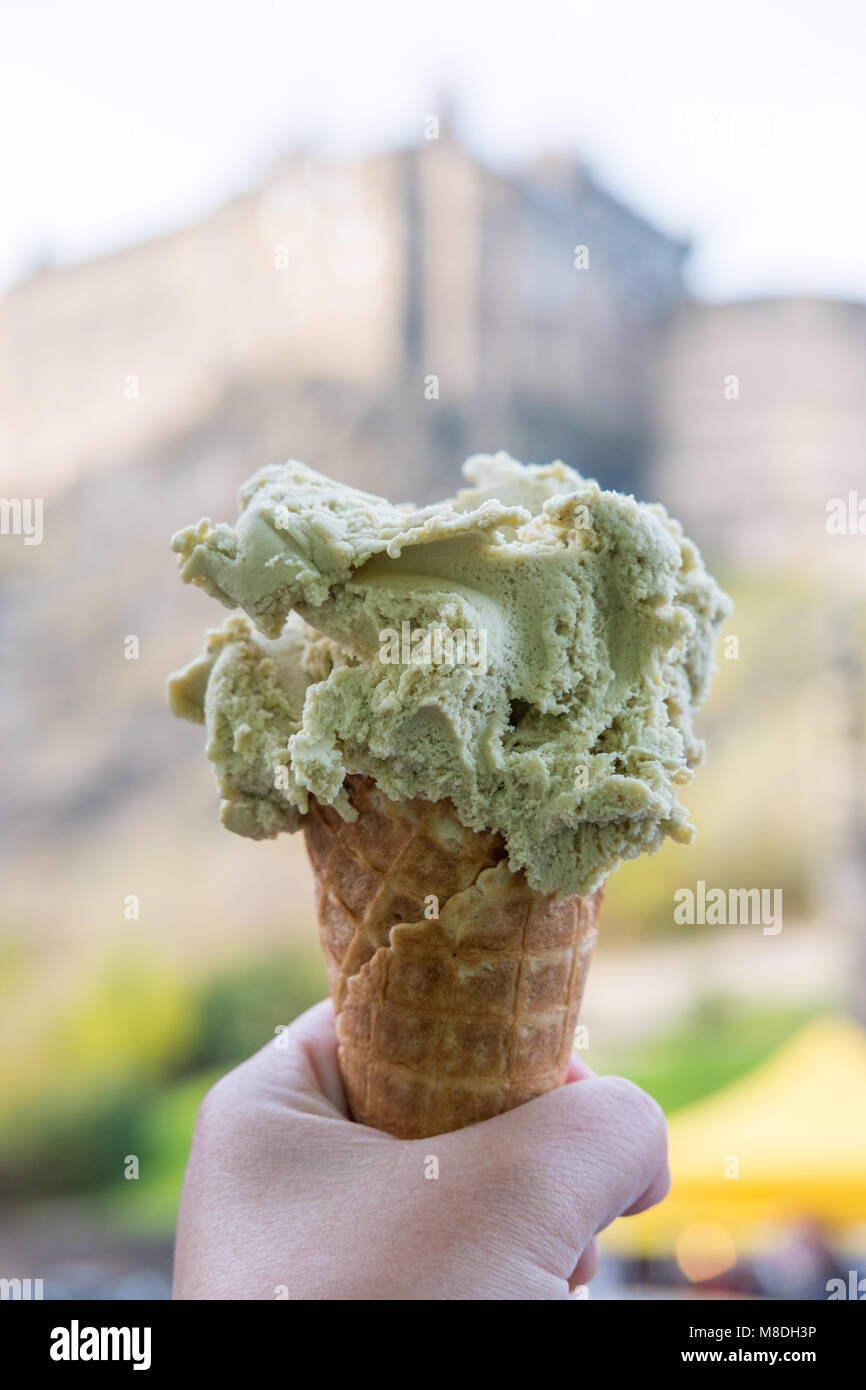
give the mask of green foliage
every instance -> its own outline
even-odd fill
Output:
[[[250,961],[216,975],[206,983],[197,1002],[197,1020],[195,1040],[184,1060],[186,1072],[220,1063],[235,1064],[273,1037],[278,1026],[285,1025],[327,993],[326,970],[318,947],[281,953],[276,958]]]
[[[62,1055],[64,1072],[68,1076],[139,1077],[143,1079],[160,1077],[190,1050],[195,1028],[195,1014],[189,1007],[188,987],[183,978],[164,969],[143,968],[141,962],[121,958],[113,961],[87,994],[55,1022],[48,1039],[55,1055]]]
[[[625,1075],[652,1095],[669,1114],[727,1085],[754,1068],[817,1011],[817,1006],[758,1008],[727,997],[719,996],[706,998],[684,1022],[671,1031],[626,1047],[593,1051],[592,1066],[598,1071]]]
[[[121,1174],[124,1155],[139,1152],[142,1144],[141,1112],[154,1093],[152,1086],[139,1081],[130,1085],[115,1084],[108,1089],[74,1086],[65,1091],[55,1088],[19,1108],[5,1126],[0,1145],[0,1188],[7,1197],[27,1198],[96,1190],[104,1187]]]
[[[151,1181],[156,1174],[167,1175],[170,1192],[178,1185],[187,1153],[195,1111],[203,1093],[202,1072],[214,1079],[270,1040],[279,1024],[285,1025],[326,993],[325,970],[319,953],[310,948],[232,967],[194,984],[114,965],[39,1041],[47,1059],[61,1059],[59,1067],[41,1062],[42,1087],[24,1089],[22,1098],[6,1113],[0,1132],[0,1189],[18,1197],[102,1191],[121,1181],[124,1155],[137,1154]],[[181,1083],[166,1091],[172,1079]]]

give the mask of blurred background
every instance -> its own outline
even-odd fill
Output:
[[[805,5],[733,0],[722,15],[688,3],[538,3],[517,21],[500,7],[299,4],[69,5],[59,2],[0,7],[0,222],[0,493],[44,503],[42,544],[26,544],[11,504],[0,515],[0,752],[6,796],[0,803],[0,1277],[43,1278],[45,1297],[165,1298],[176,1205],[197,1105],[208,1085],[326,991],[302,845],[241,840],[222,830],[201,731],[169,717],[163,683],[224,617],[210,598],[180,586],[169,537],[201,516],[233,521],[237,487],[256,467],[291,456],[364,489],[422,503],[454,491],[466,455],[503,448],[525,461],[563,461],[679,516],[737,605],[719,640],[719,675],[699,724],[710,758],[684,799],[699,830],[697,842],[626,866],[612,878],[584,1010],[586,1058],[596,1070],[623,1072],[657,1096],[671,1119],[674,1189],[661,1210],[614,1226],[592,1297],[827,1297],[827,1279],[866,1275],[866,816],[863,799],[866,500],[866,277],[859,189],[866,17],[858,4]],[[709,887],[782,890],[782,928],[675,924],[674,892]]]

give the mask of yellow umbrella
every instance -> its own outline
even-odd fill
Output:
[[[662,1205],[642,1215],[617,1221],[604,1238],[608,1249],[635,1256],[664,1256],[676,1252],[685,1269],[694,1254],[698,1267],[705,1251],[710,1263],[724,1269],[737,1254],[763,1249],[781,1229],[813,1221],[835,1232],[866,1221],[866,1034],[853,1021],[828,1015],[807,1024],[750,1074],[713,1095],[678,1112],[670,1121],[671,1193]]]

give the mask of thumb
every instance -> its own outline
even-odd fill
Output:
[[[349,1119],[348,1107],[338,1061],[334,1014],[331,1001],[327,999],[315,1005],[279,1031],[277,1037],[220,1080],[218,1087],[225,1094],[243,1103],[243,1107],[265,1104],[283,1112],[289,1110]]]

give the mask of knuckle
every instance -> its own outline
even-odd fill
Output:
[[[222,1130],[235,1124],[239,1117],[239,1092],[242,1093],[237,1084],[237,1068],[225,1074],[213,1083],[204,1096],[199,1107],[196,1126],[197,1133],[207,1133],[216,1128]]]
[[[663,1110],[654,1098],[634,1083],[623,1077],[610,1077],[603,1079],[611,1109],[626,1120],[629,1133],[639,1132],[642,1145],[651,1145],[662,1154],[667,1148],[667,1126]]]

